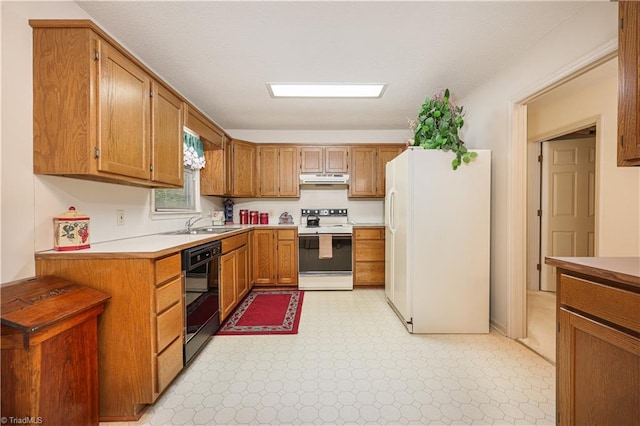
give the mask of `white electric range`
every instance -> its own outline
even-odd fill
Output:
[[[352,263],[352,226],[349,222],[347,209],[302,209],[300,223],[298,231],[299,237],[298,252],[299,274],[299,282],[298,287],[302,290],[353,290]]]

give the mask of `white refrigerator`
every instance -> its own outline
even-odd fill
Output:
[[[385,226],[385,292],[387,300],[410,333],[489,333],[489,327],[491,155],[490,150],[474,150],[479,155],[468,164],[463,164],[454,171],[451,165],[454,153],[437,150],[408,149],[386,165]]]

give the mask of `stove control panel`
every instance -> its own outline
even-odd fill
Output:
[[[330,216],[347,217],[347,209],[301,209],[301,214],[304,218],[304,216],[314,215],[322,217],[323,216]]]

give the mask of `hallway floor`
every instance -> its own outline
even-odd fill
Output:
[[[358,289],[353,291],[309,291],[305,293],[298,335],[236,336],[215,336],[203,351],[144,415],[138,423],[102,423],[103,425],[294,424],[555,424],[555,369],[551,364],[519,343],[494,332],[484,335],[410,335],[387,303],[382,289]]]
[[[529,290],[527,293],[527,337],[518,340],[551,362],[555,364],[556,354],[556,293],[541,291],[533,291]]]

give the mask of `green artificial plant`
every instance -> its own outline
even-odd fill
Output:
[[[468,151],[458,133],[464,124],[463,115],[464,117],[463,107],[454,105],[450,97],[450,90],[446,90],[426,99],[421,108],[416,122],[410,122],[410,126],[414,132],[414,138],[411,144],[426,149],[439,149],[445,151],[451,151],[456,155],[451,164],[455,171],[463,163],[468,164],[478,153]]]

